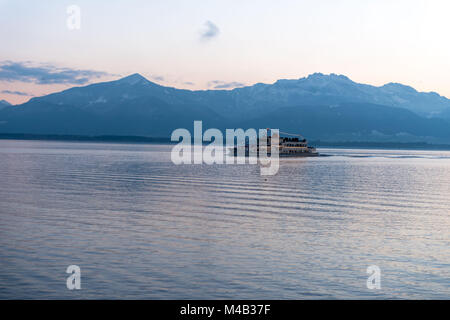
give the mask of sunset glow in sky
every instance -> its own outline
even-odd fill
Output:
[[[395,1],[348,0],[290,1],[257,0],[251,1],[206,1],[202,0],[176,1],[100,0],[96,1],[0,0],[0,98],[13,103],[22,103],[31,97],[100,81],[112,80],[137,72],[150,80],[163,85],[189,89],[210,89],[229,88],[261,82],[272,83],[279,79],[297,79],[315,72],[344,74],[354,81],[376,85],[397,82],[412,86],[420,91],[434,91],[450,98],[450,43],[448,35],[450,28],[450,2],[446,0],[438,1],[401,0]],[[71,30],[66,26],[69,15],[66,11],[69,5],[77,5],[81,10],[80,29]]]

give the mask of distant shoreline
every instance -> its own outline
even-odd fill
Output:
[[[108,135],[89,136],[83,135],[72,135],[32,134],[0,133],[0,140],[31,140],[54,141],[90,142],[132,143],[153,144],[173,144],[178,143],[172,141],[167,137],[126,136]],[[382,142],[360,141],[329,141],[311,140],[310,145],[323,148],[333,148],[388,149],[411,150],[450,150],[450,144],[432,144],[425,142]]]
[[[174,143],[169,139],[171,138],[161,137],[129,136],[103,135],[94,136],[80,135],[69,135],[37,134],[15,134],[0,133],[0,140],[33,140],[56,141],[62,141],[85,142],[106,142],[129,143]]]

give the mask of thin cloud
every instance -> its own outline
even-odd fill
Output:
[[[209,82],[208,81],[208,86],[214,86],[214,89],[228,89],[232,88],[241,87],[245,86],[245,84],[240,82],[226,82],[218,80],[214,80]]]
[[[165,78],[162,76],[154,75],[150,77],[152,78],[152,79],[156,81],[165,81]]]
[[[208,20],[208,21],[205,22],[204,27],[205,27],[200,36],[202,40],[209,40],[217,36],[220,32],[219,28],[212,22]]]
[[[211,80],[213,81],[209,81],[207,84],[208,88],[209,87],[220,84],[224,83],[223,81],[217,80]]]
[[[34,95],[25,92],[17,91],[6,90],[2,90],[1,93],[6,94],[12,95],[25,96],[32,96]]]
[[[183,84],[191,86],[195,85],[195,83],[188,81],[184,82],[183,83]]]
[[[92,70],[80,70],[68,68],[63,68],[48,64],[38,64],[30,62],[22,62],[4,61],[0,63],[0,81],[7,81],[11,82],[16,81],[40,84],[69,84],[82,85],[87,83],[94,79],[100,78],[111,74],[104,72]]]

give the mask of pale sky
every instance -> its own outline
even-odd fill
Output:
[[[56,1],[0,0],[0,98],[15,103],[24,102],[29,98],[72,87],[105,80],[110,80],[138,72],[150,80],[163,85],[189,89],[228,88],[260,82],[272,83],[279,79],[297,79],[315,72],[344,74],[356,82],[380,85],[390,82],[397,82],[412,86],[420,91],[434,91],[450,98],[450,40],[450,1],[389,0],[291,0],[231,0],[223,1],[209,0],[162,1],[116,0]],[[71,5],[78,5],[81,11],[80,29],[70,30],[67,26],[67,8]]]

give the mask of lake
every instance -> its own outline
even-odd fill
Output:
[[[72,299],[120,298],[125,299],[413,299],[450,299],[450,151],[409,151],[349,149],[318,149],[330,157],[281,159],[279,173],[274,176],[261,176],[258,165],[174,165],[170,160],[171,145],[0,140],[0,299]],[[66,289],[67,268],[71,264],[81,268],[81,290]],[[374,265],[380,268],[381,289],[369,289],[366,284],[368,267]]]

